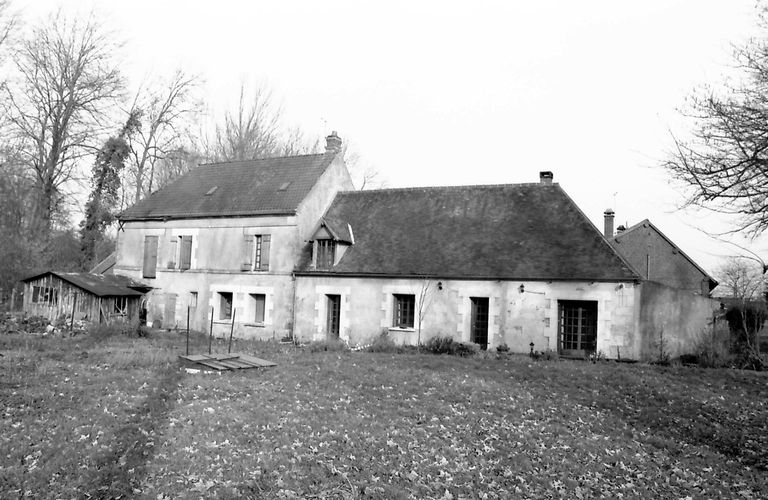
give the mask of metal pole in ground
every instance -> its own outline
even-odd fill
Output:
[[[189,322],[190,310],[190,306],[188,306],[187,310],[187,314],[186,335],[186,354],[188,357],[189,353]]]
[[[212,344],[213,330],[214,312],[214,308],[212,305],[211,310],[210,328],[209,343],[209,356],[212,352]]]
[[[230,333],[228,349],[228,354],[231,353],[231,349],[233,333],[234,326],[236,313],[236,308],[234,308],[232,316],[232,320]]]

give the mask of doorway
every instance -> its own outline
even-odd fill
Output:
[[[596,351],[597,329],[597,301],[565,301],[558,301],[559,310],[558,333],[558,351],[561,356],[584,357]]]
[[[471,342],[478,344],[482,350],[486,350],[488,345],[488,330],[489,308],[489,299],[486,297],[470,297],[471,305]]]
[[[334,294],[326,294],[327,306],[327,333],[329,338],[339,339],[340,321],[340,316],[341,296]]]

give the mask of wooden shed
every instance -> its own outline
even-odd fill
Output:
[[[114,320],[122,320],[131,321],[138,318],[145,293],[152,288],[123,276],[88,273],[47,271],[21,280],[24,284],[23,309],[28,315],[43,316],[51,320],[63,317],[70,317],[74,314],[75,319],[96,322],[110,322]]]

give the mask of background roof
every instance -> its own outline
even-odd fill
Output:
[[[223,216],[241,216],[265,214],[293,214],[299,205],[334,158],[335,154],[319,154],[283,157],[202,165],[149,196],[120,214],[119,220],[137,220],[159,218],[181,218]]]
[[[151,288],[141,283],[135,281],[127,277],[116,275],[105,275],[80,272],[60,272],[48,271],[23,279],[22,282],[29,282],[49,274],[57,277],[93,294],[97,296],[140,296]]]
[[[601,234],[557,184],[519,184],[505,185],[417,188],[339,193],[324,218],[337,228],[350,223],[356,243],[348,249],[332,272],[338,273],[478,278],[593,280],[633,280],[639,278],[615,252]],[[309,270],[307,258],[302,268]]]

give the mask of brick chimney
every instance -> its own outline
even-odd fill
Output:
[[[342,148],[342,139],[338,136],[336,131],[332,131],[330,135],[326,137],[326,153],[339,153]]]
[[[614,212],[611,208],[607,208],[604,213],[604,236],[609,239],[614,236]]]
[[[543,184],[552,184],[553,180],[553,173],[550,171],[541,171],[539,175],[540,175],[540,183]]]

